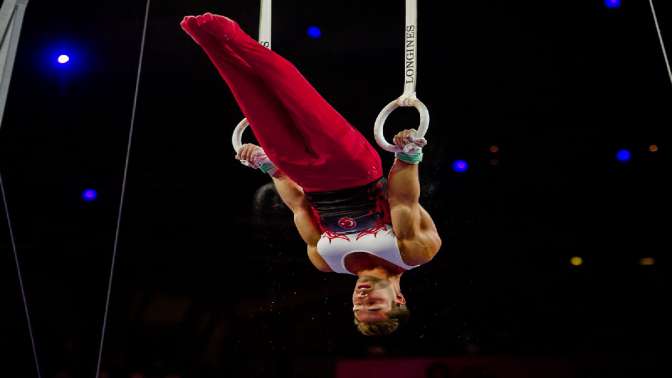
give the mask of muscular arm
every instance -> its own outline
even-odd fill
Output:
[[[307,254],[312,264],[319,270],[325,272],[331,271],[331,269],[317,252],[317,244],[321,236],[320,228],[314,222],[311,212],[311,208],[306,199],[302,188],[279,170],[272,178],[277,191],[283,201],[294,214],[294,223],[301,237],[307,245]]]
[[[276,189],[283,202],[294,213],[294,222],[300,235],[307,245],[307,252],[310,260],[316,268],[322,271],[331,271],[327,264],[317,252],[317,244],[321,236],[320,230],[313,220],[312,214],[312,208],[306,199],[302,188],[287,176],[278,168],[266,170],[272,174],[272,178]],[[236,159],[247,162],[257,169],[267,164],[273,165],[260,147],[253,144],[244,144],[238,150],[236,154]]]
[[[390,206],[393,228],[398,240],[400,249],[404,256],[404,261],[411,265],[418,265],[430,261],[440,249],[441,241],[434,223],[430,215],[419,203],[420,193],[420,186],[418,174],[418,165],[408,164],[396,159],[390,171],[388,182],[388,198]]]

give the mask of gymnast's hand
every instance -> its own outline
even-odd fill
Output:
[[[407,152],[420,149],[425,146],[427,142],[425,138],[417,138],[417,130],[413,129],[408,129],[402,131],[398,133],[394,136],[394,144],[399,147],[403,149]]]
[[[271,175],[274,175],[277,169],[273,163],[268,157],[262,148],[253,144],[243,144],[236,155],[236,159],[240,160],[242,164],[262,171]]]
[[[264,153],[262,148],[256,145],[248,143],[249,144],[243,144],[241,148],[238,151],[235,157],[237,160],[244,161],[252,163],[253,159],[255,155],[257,156]]]

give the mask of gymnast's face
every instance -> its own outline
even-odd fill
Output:
[[[392,309],[392,305],[396,302],[400,302],[398,296],[390,282],[387,280],[369,276],[362,276],[357,281],[353,294],[353,312],[358,321],[365,322],[374,322],[387,319],[387,313]]]

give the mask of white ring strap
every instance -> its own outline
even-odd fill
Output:
[[[406,0],[406,25],[405,32],[404,55],[405,66],[404,67],[404,95],[413,94],[416,92],[417,76],[417,44],[418,38],[417,31],[418,27],[417,16],[417,0]]]
[[[271,42],[272,20],[272,0],[261,0],[260,11],[260,21],[259,38],[259,42],[265,47],[271,49]]]
[[[374,135],[376,140],[380,147],[387,151],[394,152],[402,152],[402,149],[387,142],[384,136],[384,124],[391,113],[399,107],[415,107],[420,114],[420,123],[416,137],[423,138],[428,130],[430,118],[428,109],[416,96],[417,74],[417,56],[418,34],[417,11],[417,0],[406,0],[406,24],[404,41],[404,91],[402,95],[388,104],[379,114],[374,125]]]
[[[265,47],[271,49],[272,14],[272,0],[261,0],[260,11],[260,17],[259,40],[260,44]],[[243,145],[242,138],[245,130],[249,125],[249,123],[245,117],[235,128],[232,137],[232,144],[235,152],[237,153]],[[245,161],[241,161],[242,164],[249,166],[249,163]]]

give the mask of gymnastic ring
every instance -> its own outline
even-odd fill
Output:
[[[384,136],[384,125],[389,115],[395,110],[400,107],[414,107],[420,112],[420,120],[417,132],[416,137],[423,138],[428,130],[430,119],[429,111],[425,105],[418,99],[414,96],[408,96],[402,95],[402,96],[389,103],[380,113],[376,120],[374,128],[374,134],[376,141],[380,147],[389,152],[402,152],[404,151],[400,148],[387,142]]]
[[[242,140],[244,132],[250,124],[245,117],[243,120],[239,122],[239,123],[234,130],[232,137],[232,143],[234,150],[237,154],[241,148],[242,148],[243,144]],[[252,166],[248,161],[240,160],[241,164],[250,167]]]
[[[245,117],[243,120],[239,122],[239,123],[234,130],[232,138],[232,144],[235,152],[238,153],[243,144],[242,140],[245,129],[249,126],[249,123]]]

